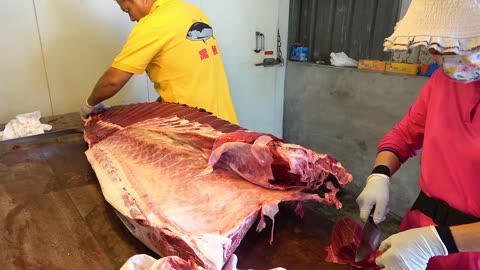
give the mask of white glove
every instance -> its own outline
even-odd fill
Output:
[[[381,243],[379,250],[384,253],[376,259],[376,263],[378,266],[388,270],[414,270],[425,269],[430,258],[436,256],[444,256],[448,255],[448,251],[434,226],[428,226],[408,230],[392,235]]]
[[[390,178],[386,175],[382,174],[371,174],[367,179],[367,183],[365,187],[358,197],[357,196],[356,202],[360,209],[360,218],[365,222],[369,216],[373,207],[375,206],[375,210],[373,216],[374,223],[377,224],[385,220],[385,216],[389,211],[388,207],[389,201],[390,182]]]
[[[238,257],[234,254],[232,254],[228,261],[225,264],[222,269],[223,270],[237,270],[237,268],[236,266],[238,261]]]
[[[105,105],[101,102],[94,106],[89,105],[88,102],[89,101],[86,101],[84,106],[80,109],[80,113],[81,119],[85,122],[87,121],[90,115],[90,114],[95,113],[108,109],[110,107]]]

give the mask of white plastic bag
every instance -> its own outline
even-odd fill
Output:
[[[330,60],[331,64],[335,66],[357,66],[359,62],[349,57],[343,52],[337,53],[333,53],[333,51],[330,55],[331,59]]]

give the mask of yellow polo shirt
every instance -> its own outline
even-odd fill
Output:
[[[143,18],[135,25],[122,50],[115,58],[112,67],[124,71],[136,74],[146,72],[154,84],[156,90],[164,101],[182,103],[194,107],[202,108],[221,118],[236,124],[238,122],[231,97],[222,59],[213,31],[206,16],[200,9],[181,0],[157,0],[153,5],[148,15]]]

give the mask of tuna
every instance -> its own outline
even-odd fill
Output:
[[[351,176],[335,158],[325,154],[320,154],[299,145],[286,143],[272,135],[250,131],[216,117],[207,112],[183,105],[160,102],[151,102],[116,107],[97,115],[93,115],[86,124],[84,136],[89,145],[86,155],[98,178],[104,197],[116,210],[121,220],[136,237],[160,256],[176,256],[205,269],[220,269],[233,253],[252,224],[259,218],[257,232],[266,227],[265,215],[274,221],[280,202],[297,202],[297,213],[302,215],[302,202],[311,201],[340,208],[341,204],[335,196],[336,192],[352,180]]]

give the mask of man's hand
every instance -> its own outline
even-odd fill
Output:
[[[364,221],[366,221],[371,212],[372,209],[375,205],[375,210],[373,216],[374,223],[378,224],[384,220],[386,215],[389,211],[388,207],[389,199],[390,183],[390,179],[387,175],[381,174],[371,174],[367,179],[367,183],[365,187],[361,193],[356,200],[357,204],[360,209],[360,218]]]
[[[376,259],[377,265],[388,270],[410,270],[425,269],[430,258],[434,256],[443,256],[448,255],[447,249],[434,226],[429,226],[412,229],[395,234],[391,236],[382,242],[378,250],[384,253]]]
[[[110,108],[102,103],[98,103],[97,105],[93,106],[89,105],[87,100],[84,106],[80,109],[80,113],[81,119],[85,122],[87,121],[91,113],[96,113],[107,109]]]

